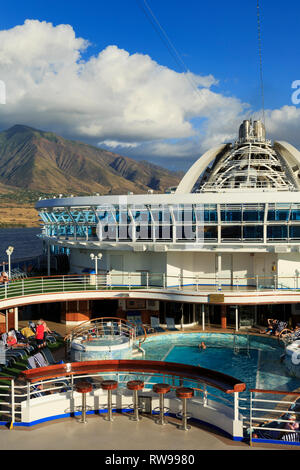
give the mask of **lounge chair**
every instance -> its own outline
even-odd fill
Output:
[[[166,317],[167,329],[169,331],[180,331],[175,326],[174,318]]]
[[[38,367],[39,367],[35,360],[33,356],[32,356],[28,358],[27,363],[27,369],[34,369]]]
[[[45,358],[41,353],[40,351],[33,356],[35,360],[39,366],[40,367],[47,367],[49,365],[48,360],[47,362]]]
[[[141,316],[136,314],[127,314],[127,319],[130,323],[134,325],[136,330],[136,335],[138,336],[143,334],[144,332],[144,330],[142,326],[143,324],[141,318]]]
[[[40,352],[44,357],[48,364],[49,365],[60,364],[65,362],[63,361],[55,361],[55,360],[49,348],[45,347],[46,348],[42,348]]]
[[[150,319],[151,323],[151,327],[156,331],[154,332],[165,332],[165,331],[161,326],[160,328],[159,319],[158,317],[152,317],[151,315]]]

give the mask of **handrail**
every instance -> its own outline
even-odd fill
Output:
[[[71,372],[66,372],[66,364],[60,364],[24,371],[20,374],[25,380],[32,383],[53,378],[64,376],[69,376],[92,373],[121,372],[126,372],[135,373],[139,372],[146,373],[154,373],[177,376],[187,379],[199,381],[227,393],[243,392],[246,388],[246,384],[226,374],[196,366],[174,363],[157,361],[141,360],[128,360],[113,360],[91,361],[79,362],[71,363]]]
[[[131,329],[135,330],[136,326],[131,322],[125,319],[124,319],[117,317],[99,317],[97,318],[93,318],[89,320],[85,321],[81,323],[75,327],[64,337],[64,341],[67,341],[74,337],[74,335],[83,333],[85,330],[84,326],[85,324],[87,329],[91,328],[92,325],[98,321],[102,323],[108,321],[116,323],[120,323],[129,324]],[[145,327],[142,325],[144,331],[145,337],[145,339],[147,335]]]
[[[298,396],[300,395],[300,391],[298,392],[287,391],[283,391],[263,389],[250,389],[250,392],[259,393],[271,394],[286,395],[293,395]]]
[[[231,291],[244,292],[241,288],[245,287],[245,293],[253,292],[272,291],[272,292],[285,291],[300,293],[300,278],[297,276],[292,277],[273,275],[267,276],[245,277],[234,277],[234,279],[215,276],[206,277],[195,274],[194,276],[172,275],[167,275],[164,273],[147,273],[147,276],[140,272],[122,273],[92,274],[79,275],[75,274],[35,277],[17,280],[12,280],[4,285],[0,285],[0,309],[2,301],[9,301],[13,299],[21,299],[43,294],[70,293],[82,292],[87,293],[91,292],[112,291],[118,290],[127,291],[151,291],[158,290],[163,292],[172,290],[177,291],[184,295],[185,291],[194,292],[204,291],[208,293],[223,290],[223,286],[229,286]],[[290,279],[286,283],[285,279]]]

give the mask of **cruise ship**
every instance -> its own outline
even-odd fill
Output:
[[[34,442],[47,442],[52,435],[52,448],[157,449],[242,448],[231,442],[246,446],[258,444],[300,446],[300,381],[300,152],[288,142],[267,140],[264,124],[259,120],[248,119],[241,123],[236,141],[209,149],[188,170],[178,185],[162,193],[111,195],[41,199],[36,204],[42,223],[41,238],[43,242],[46,275],[13,280],[3,278],[0,293],[0,310],[5,318],[5,329],[0,346],[1,426],[31,428],[53,421],[54,437],[45,425],[34,433]],[[26,344],[11,348],[5,345],[5,334],[23,330],[26,308],[49,321],[53,320],[69,329],[64,338],[54,331],[46,335],[43,346],[38,351],[34,332]],[[62,360],[52,356],[55,350],[66,351]],[[74,420],[87,426],[76,428]],[[28,433],[21,436],[28,445]],[[10,445],[15,448],[14,439],[9,437]],[[34,327],[31,322],[25,332]]]
[[[101,286],[131,286],[130,299],[106,296],[102,306],[98,296],[97,305],[88,299],[83,311],[74,312],[74,305],[66,306],[61,318],[68,322],[84,321],[108,309],[110,314],[124,316],[129,309],[142,310],[146,322],[154,312],[164,324],[166,316],[174,316],[176,324],[188,325],[199,322],[213,325],[241,327],[264,323],[265,318],[276,317],[295,323],[300,320],[298,293],[300,269],[300,152],[288,142],[267,140],[263,122],[246,120],[240,125],[238,139],[233,143],[222,144],[207,151],[189,169],[176,188],[171,188],[164,194],[125,195],[59,198],[40,200],[36,205],[43,223],[42,237],[47,255],[47,269],[50,276],[53,256],[62,255],[67,259],[69,273],[80,275],[97,271]]]

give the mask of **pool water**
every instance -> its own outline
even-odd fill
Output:
[[[176,334],[170,334],[153,337],[149,337],[142,346],[146,353],[145,360],[160,360],[194,365],[225,373],[234,377],[247,384],[247,389],[253,388],[292,391],[300,386],[300,380],[289,375],[285,365],[279,360],[284,351],[283,346],[278,342],[270,338],[256,336],[210,333],[180,333]],[[207,347],[202,351],[198,346],[203,341]]]

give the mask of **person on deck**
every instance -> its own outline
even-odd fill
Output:
[[[35,337],[36,337],[37,345],[39,349],[45,346],[46,344],[44,337],[45,329],[42,319],[37,322],[36,332]]]

